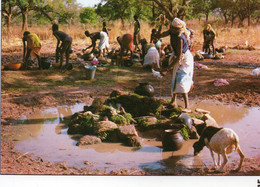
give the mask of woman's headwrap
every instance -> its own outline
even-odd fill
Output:
[[[206,30],[210,31],[212,28],[213,27],[209,24],[207,24],[206,29]]]
[[[186,23],[180,19],[178,18],[174,18],[171,24],[173,27],[178,28],[180,32],[179,31],[179,36],[183,33],[185,34],[188,40],[189,40],[190,36],[190,31],[188,31],[186,27]]]

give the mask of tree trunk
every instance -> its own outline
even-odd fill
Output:
[[[166,18],[170,20],[173,20],[174,18],[174,16],[167,6],[164,5],[161,1],[162,0],[153,0],[161,9],[162,7],[162,9],[165,13]]]
[[[124,30],[125,27],[124,18],[124,14],[122,12],[121,17],[121,23]]]
[[[153,1],[152,4],[152,16],[154,21],[156,19],[155,14],[155,5]]]
[[[7,18],[7,32],[8,38],[10,33],[11,20],[12,14],[9,14]]]
[[[208,23],[208,19],[209,15],[210,14],[206,13],[206,23]]]
[[[23,9],[22,12],[23,21],[22,28],[22,32],[23,32],[28,29],[28,18],[27,20],[28,14],[28,7],[27,7]]]

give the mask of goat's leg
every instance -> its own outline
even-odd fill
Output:
[[[239,144],[237,147],[237,151],[240,156],[240,161],[239,165],[235,170],[235,171],[239,171],[241,168],[245,158],[245,156],[240,148]]]
[[[214,154],[211,148],[210,150],[211,154],[214,164],[213,170],[214,169],[218,168],[217,167],[217,164],[215,159]]]
[[[220,167],[217,171],[220,172],[222,172],[224,167],[225,167],[226,163],[227,165],[228,159],[226,153],[226,149],[224,149],[221,154],[224,160],[223,161],[223,162]]]
[[[218,154],[218,166],[222,165],[221,164],[221,158],[219,152]]]

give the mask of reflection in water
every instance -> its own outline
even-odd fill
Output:
[[[231,105],[224,104],[216,101],[203,101],[201,102],[195,102],[191,105],[193,109],[198,108],[204,109],[210,111],[210,115],[213,116],[217,123],[222,126],[223,125],[227,123],[234,123],[238,121],[247,115],[248,115],[249,109],[245,107],[239,107]]]
[[[205,165],[212,165],[212,159],[208,149],[204,148],[202,152],[194,158],[192,145],[197,140],[190,140],[185,142],[183,147],[179,150],[174,152],[163,152],[161,141],[157,141],[156,137],[160,137],[160,131],[153,131],[153,133],[141,133],[144,137],[144,146],[140,149],[124,146],[120,143],[104,143],[79,147],[75,145],[82,135],[67,135],[67,127],[64,123],[67,117],[78,111],[82,111],[85,104],[83,103],[72,106],[60,106],[56,108],[52,108],[44,111],[38,114],[27,116],[17,121],[15,128],[19,128],[19,133],[16,139],[18,140],[16,148],[18,151],[32,153],[45,159],[52,162],[67,162],[69,166],[85,167],[84,161],[92,162],[93,169],[106,169],[110,170],[115,169],[137,167],[144,169],[165,169],[180,168],[182,169],[202,167]],[[260,132],[260,119],[254,117],[260,115],[259,108],[252,108],[238,107],[227,105],[216,104],[210,102],[193,102],[192,105],[195,108],[201,108],[210,111],[212,116],[220,125],[234,129],[237,133],[240,139],[240,145],[247,158],[260,154],[260,146],[258,140]],[[236,160],[240,157],[236,154],[229,157],[230,160]],[[156,136],[151,135],[156,133]]]

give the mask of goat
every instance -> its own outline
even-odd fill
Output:
[[[194,152],[195,157],[206,145],[209,149],[214,163],[214,169],[217,169],[217,167],[220,166],[218,170],[216,171],[221,172],[222,172],[224,168],[228,161],[227,154],[230,154],[233,150],[237,151],[240,156],[240,161],[239,165],[235,171],[239,171],[241,169],[245,156],[241,150],[240,146],[239,145],[239,140],[238,136],[232,129],[228,128],[221,128],[210,126],[205,126],[204,130],[200,133],[200,137],[199,141],[198,141],[193,144]],[[215,160],[213,151],[217,153],[218,155],[218,166],[217,164]],[[221,163],[220,156],[221,154],[224,160],[221,166],[220,165]]]

